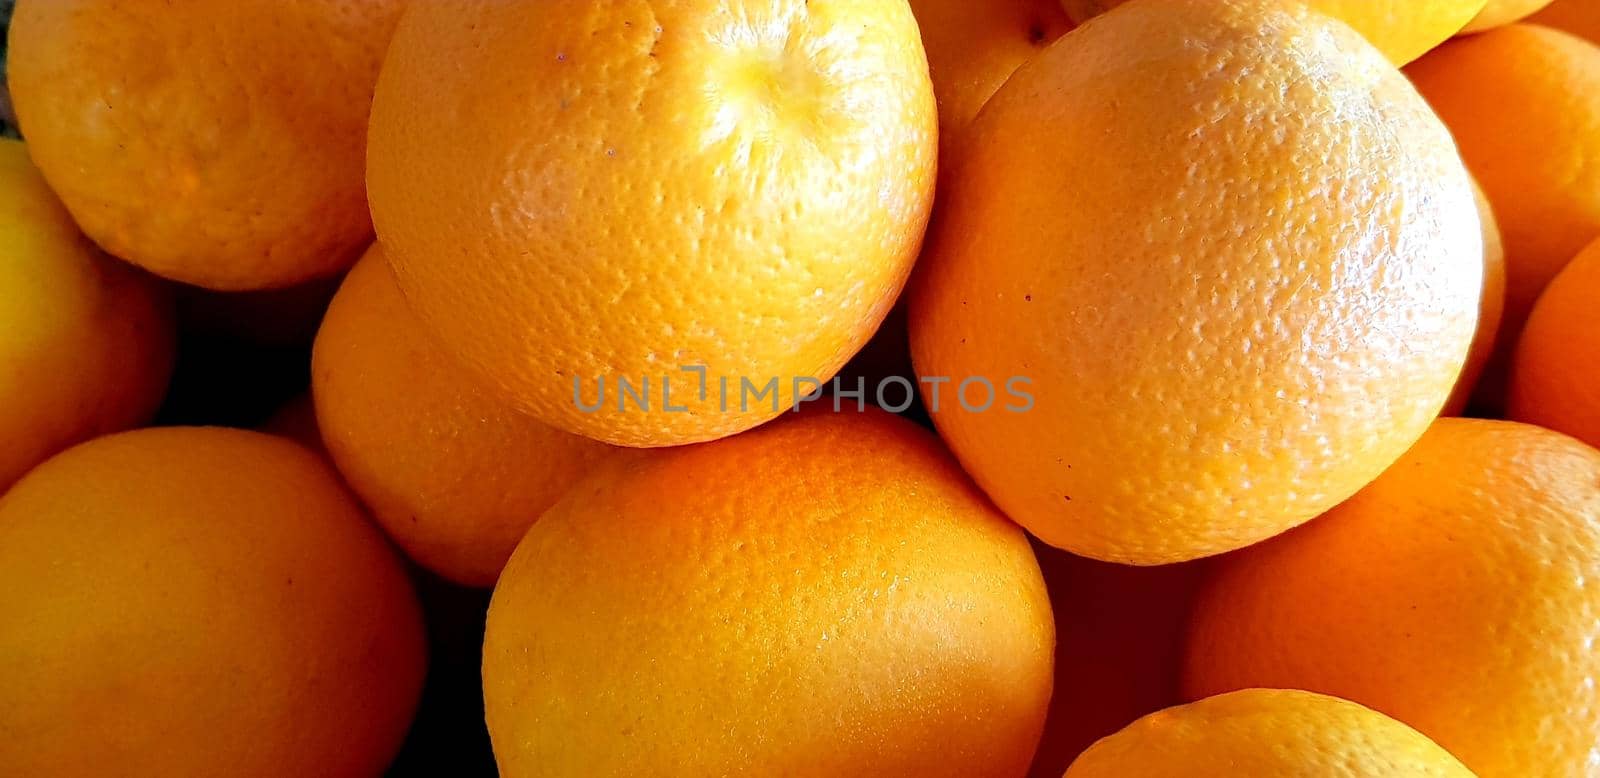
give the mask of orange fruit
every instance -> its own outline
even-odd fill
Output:
[[[1073,27],[1056,0],[1003,0],[978,4],[963,0],[912,0],[911,6],[920,27],[939,109],[941,176],[952,167],[954,141],[992,95],[1019,66]],[[844,388],[853,390],[861,380],[866,391],[874,391],[888,378],[904,378],[915,384],[909,349],[906,307],[902,296],[872,338],[836,376]]]
[[[1398,64],[1410,62],[1455,34],[1485,6],[1485,0],[1306,0],[1309,6],[1349,24]],[[1130,0],[1059,0],[1071,18],[1080,24]]]
[[[321,433],[335,464],[395,542],[419,564],[453,581],[474,586],[491,586],[527,528],[581,476],[620,449],[556,430],[521,414],[477,386],[439,348],[406,305],[380,249],[376,246],[353,268],[330,307],[315,344],[312,363],[313,394]]]
[[[42,464],[0,500],[0,649],[0,774],[41,778],[114,774],[121,776],[322,776],[355,778],[380,775],[405,735],[421,687],[425,647],[418,607],[402,566],[322,460],[296,444],[260,433],[214,428],[164,428],[118,434],[80,445]]]
[[[1058,778],[1074,759],[1097,740],[1114,733],[1143,716],[1180,703],[1179,673],[1182,662],[1182,640],[1194,588],[1200,580],[1204,562],[1141,568],[1084,559],[1043,545],[1036,549],[1052,603],[1058,636],[1053,693],[1041,741],[1028,774],[1034,778]]]
[[[365,128],[378,67],[405,0],[313,0],[288,4],[273,0],[194,0],[176,8],[116,0],[19,0],[12,20],[8,74],[18,117],[38,165],[83,229],[106,250],[160,275],[205,287],[230,290],[280,287],[335,273],[350,263],[371,238],[363,184]]]
[[[1290,690],[1254,689],[1225,694],[1153,714],[1096,744],[1068,769],[1064,778],[1138,777],[1143,778],[1186,778],[1204,776],[1386,776],[1414,778],[1473,778],[1473,773],[1438,745],[1406,725],[1373,710],[1333,697]]]
[[[946,182],[940,219],[911,301],[912,352],[935,423],[966,467],[1003,510],[1048,543],[1092,558],[1135,564],[1171,563],[1245,547],[1308,520],[1354,493],[1405,451],[1439,412],[1463,364],[1474,331],[1484,262],[1470,181],[1444,127],[1392,66],[1347,27],[1297,7],[1247,0],[1140,0],[1067,35],[1019,71],[988,104],[963,141],[962,166]]]
[[[1493,209],[1481,187],[1474,184],[1474,192],[1482,230],[1484,253],[1484,280],[1481,294],[1477,329],[1469,350],[1469,355],[1442,413],[1447,416],[1459,416],[1464,412],[1494,352],[1505,301],[1505,257],[1504,246]]]
[[[915,19],[902,0],[798,0],[672,3],[565,0],[552,3],[419,3],[402,21],[379,85],[372,118],[369,181],[374,219],[405,296],[446,348],[523,409],[550,425],[614,444],[660,446],[722,438],[773,418],[811,388],[802,377],[827,381],[867,341],[894,303],[919,249],[936,179],[937,111]],[[773,390],[769,400],[744,401],[743,383]],[[624,380],[640,401],[626,400]]]
[[[23,143],[0,138],[0,334],[0,463],[0,492],[45,458],[90,437],[143,424],[154,414],[164,394],[173,363],[174,337],[170,296],[154,280],[101,254],[78,230],[31,163]]]
[[[1596,4],[1590,0],[1556,0],[1543,9],[1529,17],[1527,21],[1559,29],[1584,38],[1592,42],[1600,43],[1600,4]]]
[[[1566,433],[1600,448],[1600,311],[1595,307],[1600,298],[1600,240],[1586,249],[1557,276],[1540,299],[1517,348],[1511,379],[1508,411],[1511,418]]]
[[[910,6],[920,27],[938,107],[942,159],[948,159],[950,143],[977,115],[980,109],[1020,66],[1073,27],[1057,0],[1000,0],[976,4],[966,0],[911,0]]]
[[[1531,15],[1550,4],[1551,0],[1490,0],[1487,4],[1460,32],[1465,33],[1476,33],[1511,24]]]
[[[870,408],[867,413],[808,413],[717,443],[668,450],[594,476],[577,486],[531,528],[498,582],[489,612],[483,666],[486,716],[502,777],[627,775],[944,776],[1021,776],[1035,750],[1050,694],[1053,627],[1047,593],[1026,536],[988,503],[931,434],[900,418]]]
[[[1195,610],[1184,684],[1191,698],[1255,686],[1301,688],[1351,699],[1406,722],[1447,748],[1482,777],[1591,774],[1600,713],[1592,683],[1600,664],[1593,646],[1600,618],[1600,591],[1590,584],[1600,571],[1600,452],[1562,434],[1510,422],[1442,418],[1403,459],[1361,493],[1315,522],[1271,542],[1221,559]]]
[[[1487,369],[1478,400],[1494,409],[1503,403],[1503,375],[1527,317],[1543,288],[1573,256],[1600,234],[1600,49],[1571,35],[1532,25],[1518,24],[1451,41],[1409,67],[1406,72],[1452,130],[1466,162],[1492,203],[1505,244],[1506,299],[1496,352]]]

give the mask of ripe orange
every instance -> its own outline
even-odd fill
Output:
[[[962,462],[1003,510],[1050,544],[1101,560],[1140,564],[1169,563],[1241,548],[1308,520],[1352,494],[1403,453],[1437,415],[1462,367],[1475,326],[1484,261],[1471,184],[1446,131],[1393,66],[1347,28],[1301,8],[1251,0],[1140,0],[1067,35],[1011,78],[970,127],[911,303],[912,354],[923,379],[950,378],[939,396],[924,382],[934,420]],[[961,382],[983,378],[997,389],[992,407],[981,383],[967,386],[968,406],[957,402]],[[1004,384],[1019,381],[1034,403],[1009,399]]]
[[[1305,0],[1312,8],[1341,20],[1353,27],[1398,64],[1410,62],[1455,34],[1485,6],[1485,0]],[[1130,0],[1059,0],[1073,20],[1080,23]]]
[[[418,563],[448,579],[471,586],[491,586],[527,528],[583,474],[619,449],[556,430],[522,415],[479,388],[443,353],[407,307],[379,248],[374,246],[349,274],[330,307],[314,347],[312,373],[316,415],[327,450],[353,490],[362,497],[389,535]]]
[[[1096,744],[1068,769],[1065,778],[1137,777],[1142,778],[1187,778],[1191,776],[1400,776],[1412,778],[1473,778],[1473,773],[1427,737],[1383,714],[1338,698],[1292,690],[1253,689],[1222,695],[1152,714]]]
[[[405,0],[319,0],[285,3],[275,0],[190,0],[180,6],[111,0],[18,0],[11,29],[8,74],[19,120],[39,166],[84,230],[106,250],[164,276],[217,290],[279,287],[334,273],[349,264],[371,237],[362,179],[366,119],[379,64]]]
[[[1451,41],[1409,67],[1407,73],[1452,130],[1466,162],[1492,203],[1505,244],[1507,294],[1497,348],[1477,398],[1492,409],[1503,403],[1503,375],[1527,317],[1543,288],[1573,256],[1600,234],[1600,48],[1569,35],[1533,25],[1518,24]]]
[[[927,431],[875,409],[866,414],[811,413],[716,443],[670,450],[593,477],[573,489],[528,532],[497,585],[489,613],[483,665],[486,715],[502,776],[716,775],[853,776],[1021,776],[1036,746],[1050,695],[1053,628],[1047,593],[1028,540],[987,502]]]
[[[1584,38],[1595,43],[1600,43],[1600,5],[1590,0],[1556,0],[1542,10],[1527,18],[1530,22],[1559,29]]]
[[[1600,716],[1593,685],[1600,661],[1593,645],[1600,622],[1600,499],[1600,452],[1561,434],[1510,422],[1442,418],[1406,456],[1368,488],[1324,517],[1275,541],[1218,560],[1217,574],[1197,604],[1186,669],[1186,691],[1192,698],[1253,686],[1294,687],[1345,697],[1396,717],[1438,741],[1484,778],[1590,775]]]
[[[1441,415],[1458,416],[1465,411],[1495,350],[1505,301],[1505,257],[1504,246],[1493,209],[1481,187],[1474,184],[1474,193],[1482,229],[1485,267],[1477,327],[1466,362]]]
[[[1511,24],[1531,15],[1550,4],[1551,0],[1489,0],[1486,6],[1460,32],[1465,33],[1476,33]]]
[[[1000,0],[978,4],[963,0],[912,0],[911,6],[920,27],[938,107],[940,132],[940,174],[945,176],[953,165],[955,141],[991,96],[1019,66],[1072,27],[1056,0]],[[837,376],[845,388],[855,388],[859,379],[870,392],[891,376],[916,381],[910,358],[906,305],[902,296],[872,338]]]
[[[740,0],[724,3],[491,2],[417,3],[401,24],[379,85],[372,121],[369,178],[374,219],[405,296],[448,349],[524,409],[548,424],[612,443],[655,447],[724,437],[773,418],[810,387],[795,378],[828,379],[868,340],[895,300],[918,252],[936,178],[937,112],[916,22],[903,0]],[[775,383],[772,401],[740,402],[743,381],[758,389]],[[649,412],[623,401],[620,379],[650,402]],[[608,384],[600,409],[585,413],[574,394],[594,402],[601,379]]]
[[[0,700],[0,775],[46,778],[100,775],[273,777],[295,775],[361,778],[380,775],[404,736],[422,684],[425,649],[417,603],[400,563],[324,463],[299,445],[263,434],[211,428],[167,428],[124,433],[82,444],[41,465],[0,500]]]
[[[942,160],[948,160],[951,141],[976,117],[980,109],[1020,66],[1073,27],[1057,0],[993,0],[979,4],[966,0],[911,0],[910,4],[920,28],[938,106]]]
[[[1535,308],[1518,347],[1512,372],[1508,410],[1511,418],[1566,433],[1600,448],[1600,306],[1600,240],[1581,253],[1550,285]]]
[[[1034,778],[1059,778],[1068,765],[1090,745],[1148,714],[1180,703],[1179,674],[1182,662],[1182,640],[1194,589],[1204,568],[1203,562],[1153,567],[1133,567],[1089,560],[1047,547],[1038,547],[1039,561],[1051,598],[1058,636],[1053,693],[1041,741],[1028,775]]]
[[[22,143],[0,138],[0,335],[0,492],[45,458],[85,439],[145,423],[155,413],[167,385],[173,361],[174,337],[170,297],[154,280],[101,254],[78,230],[30,161]]]

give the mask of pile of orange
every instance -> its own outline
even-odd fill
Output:
[[[877,776],[1033,778],[1345,775],[1511,778],[1592,775],[1600,755],[1600,308],[1600,7],[1587,0],[368,0],[14,1],[7,13],[0,149],[0,680],[0,776]]]

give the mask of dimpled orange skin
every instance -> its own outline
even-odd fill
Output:
[[[287,286],[346,268],[371,238],[363,184],[365,128],[378,67],[405,0],[190,0],[179,11],[161,0],[19,0],[11,25],[8,77],[21,127],[43,172],[84,230],[107,251],[166,277],[214,289],[235,290]]]
[[[1497,347],[1477,396],[1491,410],[1504,404],[1504,374],[1525,321],[1544,286],[1586,245],[1600,235],[1600,48],[1573,36],[1534,25],[1516,24],[1448,42],[1406,69],[1408,74],[1452,131],[1467,164],[1491,201],[1504,242],[1507,294]]]
[[[483,667],[487,721],[502,776],[722,775],[849,776],[1022,776],[1036,747],[1050,694],[1054,629],[1045,587],[1026,536],[990,506],[929,433],[885,412],[807,413],[725,441],[663,452],[584,481],[533,525],[497,585],[489,613]]]
[[[979,4],[964,0],[911,0],[910,4],[920,28],[939,109],[941,158],[949,158],[951,143],[976,116],[987,101],[1022,64],[1074,27],[1057,0],[1001,0]]]
[[[406,297],[449,350],[537,419],[592,438],[629,446],[661,446],[715,439],[750,428],[779,414],[769,401],[740,403],[741,379],[759,387],[777,378],[779,409],[791,406],[797,376],[827,380],[869,339],[897,297],[919,250],[936,179],[937,114],[918,28],[904,0],[653,0],[520,2],[418,3],[402,22],[380,81],[371,128],[369,179],[374,220]],[[637,385],[650,378],[651,411],[618,411],[617,379]],[[575,382],[591,402],[599,379],[609,384],[603,408],[586,413],[575,400]],[[664,411],[662,377],[671,377],[670,403],[688,411]],[[687,367],[704,367],[710,388],[704,395]]]
[[[1452,36],[1485,7],[1485,0],[1307,0],[1308,6],[1345,22],[1361,33],[1395,63],[1402,65],[1415,59]],[[1059,0],[1071,18],[1080,24],[1095,16],[1121,5],[1129,0]]]
[[[912,298],[912,349],[919,376],[952,378],[936,399],[926,381],[923,391],[937,426],[965,466],[1005,512],[1051,545],[1105,561],[1160,565],[1215,554],[1255,543],[1314,517],[1356,491],[1401,454],[1439,412],[1463,364],[1475,327],[1484,262],[1471,185],[1445,130],[1390,64],[1348,28],[1296,7],[1234,0],[1137,0],[1070,33],[1014,75],[970,129]],[[957,381],[986,377],[998,390],[994,405],[982,413],[956,402]],[[1025,379],[1032,407],[1003,392],[1011,378]],[[982,409],[986,392],[976,382],[968,386],[968,406]]]
[[[425,648],[418,605],[399,561],[322,460],[295,443],[259,433],[211,428],[164,428],[118,434],[75,447],[39,467],[0,500],[0,650],[0,775],[49,778],[105,775],[273,777],[291,775],[368,778],[382,773],[406,733],[421,688]]]
[[[1600,5],[1588,0],[1557,0],[1528,18],[1529,22],[1562,30],[1586,39],[1594,43],[1600,43]]]
[[[490,586],[532,522],[590,468],[623,450],[556,430],[517,412],[473,382],[440,349],[407,306],[377,245],[353,268],[330,307],[314,346],[312,365],[313,391],[322,437],[337,467],[395,542],[419,564],[451,580],[471,586]]]
[[[1484,262],[1484,277],[1477,328],[1470,349],[1468,358],[1441,414],[1445,416],[1459,416],[1465,411],[1479,382],[1483,375],[1495,350],[1506,296],[1505,263],[1504,246],[1493,209],[1482,189],[1475,184],[1474,193],[1482,229]]]
[[[1472,21],[1461,30],[1462,34],[1472,34],[1511,24],[1531,15],[1550,4],[1551,0],[1490,0],[1487,4]]]
[[[1068,769],[1064,778],[1124,778],[1203,778],[1222,775],[1283,778],[1314,778],[1382,776],[1394,778],[1474,778],[1473,773],[1447,751],[1404,724],[1375,711],[1338,698],[1292,690],[1250,689],[1207,699],[1152,714],[1096,744]]]
[[[156,281],[102,254],[79,231],[29,160],[21,142],[0,139],[0,334],[0,463],[0,492],[48,456],[94,436],[143,424],[155,413],[165,391],[173,362],[174,334],[170,296]]]
[[[1534,309],[1517,350],[1512,372],[1508,411],[1510,418],[1557,430],[1600,448],[1600,308],[1600,240],[1584,251],[1552,282]]]
[[[1263,686],[1302,688],[1351,699],[1405,721],[1450,750],[1483,778],[1593,775],[1600,705],[1592,682],[1600,666],[1593,644],[1600,630],[1600,592],[1592,583],[1600,573],[1600,452],[1567,436],[1532,426],[1500,421],[1441,419],[1405,458],[1365,490],[1324,517],[1275,541],[1221,559],[1195,610],[1185,673],[1185,692],[1191,699],[1239,688]]]

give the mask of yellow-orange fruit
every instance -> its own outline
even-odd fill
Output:
[[[719,438],[772,419],[810,388],[798,378],[829,379],[869,339],[898,296],[920,246],[936,179],[937,114],[918,28],[904,0],[743,0],[712,2],[562,0],[538,3],[475,1],[417,4],[401,23],[379,85],[372,121],[369,178],[374,219],[406,299],[451,352],[525,410],[548,424],[610,443],[656,447]],[[743,382],[776,386],[773,401],[742,402]],[[622,379],[643,396],[650,410],[623,398]]]
[[[118,434],[73,447],[37,468],[0,500],[0,699],[0,774],[33,778],[216,776],[244,778],[296,775],[365,778],[381,774],[406,732],[421,688],[425,648],[418,606],[400,562],[321,459],[294,443],[260,433],[212,428],[164,428]]]
[[[1584,38],[1593,43],[1600,43],[1600,5],[1590,0],[1556,0],[1542,10],[1527,18],[1529,22],[1559,29]]]
[[[531,528],[497,584],[488,617],[483,666],[486,716],[501,774],[506,777],[647,775],[922,776],[1021,776],[1034,752],[1050,695],[1054,630],[1046,590],[1026,536],[993,508],[931,435],[906,420],[875,411],[803,414],[724,441],[661,452],[583,481]]]
[[[377,245],[351,271],[330,307],[315,344],[312,368],[313,391],[322,436],[333,460],[354,491],[366,502],[389,535],[419,564],[453,581],[474,586],[491,586],[528,527],[578,479],[603,460],[625,451],[551,428],[524,415],[481,388],[441,351],[407,306]]]
[[[1010,79],[969,128],[911,304],[912,352],[935,422],[962,462],[1004,511],[1047,542],[1089,557],[1134,564],[1164,564],[1238,549],[1306,521],[1348,497],[1395,461],[1437,415],[1459,374],[1475,329],[1484,262],[1471,182],[1445,129],[1392,66],[1350,29],[1302,8],[1252,0],[1137,0],[1062,38]]]
[[[1292,690],[1252,689],[1217,696],[1152,714],[1090,748],[1066,773],[1064,778],[1208,778],[1212,776],[1268,777],[1295,776],[1384,776],[1388,778],[1473,778],[1473,773],[1447,751],[1405,724],[1362,706],[1338,698]]]
[[[1505,302],[1506,290],[1504,245],[1493,209],[1482,189],[1475,184],[1474,191],[1483,237],[1484,274],[1476,333],[1471,344],[1467,360],[1441,414],[1456,417],[1464,412],[1495,350]]]
[[[1593,685],[1600,663],[1593,645],[1600,620],[1600,489],[1600,452],[1564,435],[1516,422],[1441,418],[1415,448],[1365,490],[1318,520],[1270,542],[1217,560],[1217,574],[1197,603],[1186,664],[1185,689],[1191,698],[1256,686],[1301,688],[1351,699],[1406,722],[1447,748],[1483,778],[1592,775],[1600,712]]]
[[[0,138],[0,442],[0,493],[33,466],[69,446],[101,434],[133,427],[148,421],[161,401],[172,368],[174,339],[170,296],[154,280],[101,254],[78,230],[31,163],[23,143]]]
[[[1409,67],[1406,72],[1451,129],[1466,162],[1492,203],[1505,246],[1506,300],[1496,349],[1477,394],[1479,402],[1494,410],[1503,404],[1504,374],[1527,317],[1544,286],[1585,246],[1600,235],[1600,48],[1571,35],[1533,25],[1517,24],[1448,42]]]
[[[1460,31],[1465,34],[1476,33],[1511,24],[1531,15],[1550,4],[1552,0],[1489,0],[1488,4]]]
[[[1551,283],[1535,308],[1516,352],[1511,375],[1508,411],[1510,418],[1560,431],[1600,448],[1600,240],[1590,245]]]
[[[1041,741],[1028,774],[1033,778],[1059,778],[1068,765],[1089,746],[1144,716],[1182,702],[1179,686],[1183,637],[1193,593],[1204,570],[1204,562],[1148,567],[1135,567],[1089,560],[1041,545],[1035,546],[1052,604],[1058,636],[1052,698]]]
[[[957,138],[991,96],[1019,66],[1073,27],[1056,0],[999,0],[977,4],[966,0],[913,0],[910,4],[919,25],[937,101],[940,131],[940,171],[943,176],[953,165]],[[915,380],[910,358],[906,307],[902,296],[874,336],[838,375],[843,387],[854,388],[859,378],[870,391],[890,376]]]
[[[335,273],[353,261],[372,233],[363,186],[365,129],[378,67],[406,0],[189,0],[177,8],[168,3],[115,0],[18,0],[11,28],[8,75],[18,118],[40,168],[86,233],[108,251],[163,276],[214,289],[253,289],[284,286]]]
[[[1485,7],[1485,0],[1306,0],[1307,5],[1344,22],[1358,31],[1396,63],[1402,65],[1415,59],[1452,36]],[[1059,0],[1073,20],[1080,24],[1130,0]]]
[[[1073,27],[1057,0],[998,0],[976,3],[965,0],[911,0],[910,5],[919,25],[938,106],[942,160],[948,161],[952,142],[976,116],[987,101],[1020,66]]]

